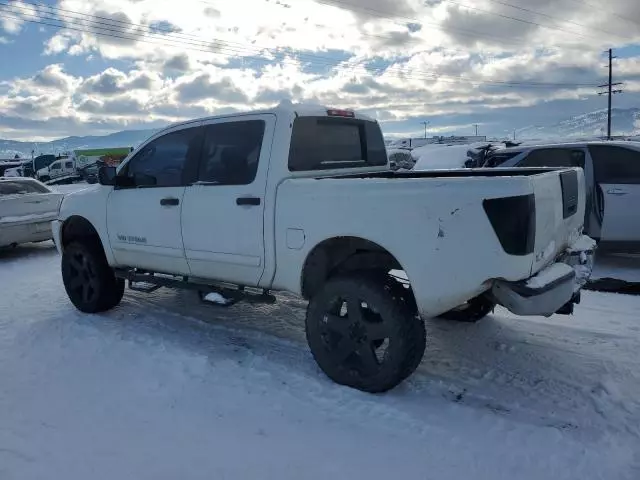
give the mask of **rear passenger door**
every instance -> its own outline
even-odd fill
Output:
[[[182,213],[182,232],[186,256],[192,276],[226,281],[240,285],[257,286],[264,269],[264,217],[266,184],[275,122],[275,115],[264,114],[218,119],[204,122],[204,141],[196,182],[186,188]]]
[[[637,209],[640,202],[640,151],[626,147],[609,145],[590,145],[589,150],[594,163],[595,179],[598,186],[598,197],[597,202],[600,220],[602,224],[600,241],[640,246],[640,214]]]

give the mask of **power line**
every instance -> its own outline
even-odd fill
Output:
[[[503,37],[498,37],[481,32],[453,27],[445,28],[438,24],[431,22],[427,22],[414,18],[396,15],[369,7],[362,7],[351,4],[351,3],[338,0],[314,0],[315,3],[331,6],[339,8],[348,7],[347,9],[353,11],[359,11],[372,16],[396,22],[396,18],[404,19],[406,21],[420,25],[429,25],[436,29],[447,33],[454,32],[460,35],[476,38],[481,37],[500,42],[501,45],[522,46],[524,43],[514,43]]]
[[[428,125],[431,123],[428,121],[424,121],[420,123],[424,126],[424,137],[426,140],[427,136],[427,131]]]
[[[507,15],[502,14],[488,10],[477,7],[473,7],[453,0],[441,0],[443,1],[464,8],[472,10],[479,11],[491,15],[522,23],[528,24],[536,26],[547,29],[560,31],[566,33],[579,36],[584,38],[588,38],[599,39],[590,35],[586,35],[575,32],[570,30],[566,30],[559,27],[554,27],[523,19]]]
[[[0,11],[15,15],[14,17],[3,16],[37,24],[49,26],[62,30],[69,30],[121,39],[146,43],[176,47],[233,57],[241,53],[258,56],[267,49],[258,50],[228,46],[223,48],[234,53],[225,53],[211,48],[212,42],[194,43],[171,37],[166,40],[164,35],[159,38],[146,36],[145,34],[160,35],[151,31],[140,34],[135,32],[131,33],[124,30],[125,27],[140,26],[152,30],[146,26],[112,19],[108,19],[112,24],[90,20],[83,20],[85,24],[81,25],[71,23],[62,25],[41,21],[46,20],[64,23],[56,18],[46,17],[36,20],[27,19],[14,13],[9,10],[0,8]],[[463,77],[441,75],[436,72],[415,71],[425,76],[407,74],[397,67],[388,67],[381,70],[386,74],[397,77],[422,80],[426,79],[478,85],[537,88],[559,88],[594,87],[595,84],[536,82],[487,80],[475,80]],[[309,58],[308,63],[312,63],[336,67],[344,63],[325,57],[320,57],[313,55],[297,54],[297,56]],[[252,58],[252,60],[271,62],[271,59]],[[16,7],[16,6],[0,3],[0,7]],[[63,17],[80,20],[72,17],[61,15]],[[96,30],[86,30],[87,26]],[[215,41],[221,44],[227,43],[222,41]],[[109,28],[101,25],[107,25],[114,28]],[[354,69],[360,65],[352,65]],[[82,14],[89,17],[93,16],[86,14]],[[210,48],[202,48],[206,46]]]
[[[597,30],[604,33],[617,36],[623,38],[620,34],[612,32],[595,27],[586,25],[569,20],[556,17],[540,12],[516,5],[515,5],[498,0],[489,0],[490,2],[505,6],[522,11],[530,13],[547,18],[554,20],[559,20],[566,23],[593,30]]]
[[[583,6],[588,6],[596,10],[601,10],[603,5],[599,5],[583,0],[568,0],[574,3]],[[636,20],[628,18],[614,11],[609,11],[610,14],[620,19],[633,24],[640,25],[640,20]]]
[[[622,85],[622,82],[613,82],[613,59],[616,58],[613,54],[613,50],[609,48],[608,53],[609,62],[608,65],[608,83],[598,86],[601,88],[607,87],[607,91],[603,92],[599,92],[598,95],[608,94],[608,105],[607,128],[607,139],[611,141],[611,131],[612,109],[612,96],[615,94],[622,93],[622,89],[614,89],[613,87]]]

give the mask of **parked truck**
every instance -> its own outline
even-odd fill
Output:
[[[129,147],[117,147],[115,148],[110,148],[83,150],[77,150],[73,151],[73,157],[75,161],[77,171],[82,178],[89,183],[96,183],[98,170],[103,165],[114,166],[118,166],[131,151],[133,149]]]
[[[197,290],[203,299],[214,294],[227,305],[237,301],[274,302],[273,291],[291,291],[309,300],[305,322],[307,343],[322,370],[335,382],[369,392],[388,391],[409,376],[420,364],[426,345],[424,319],[444,314],[453,319],[477,321],[499,304],[519,315],[569,314],[591,272],[595,242],[582,234],[585,205],[584,176],[581,168],[533,168],[391,172],[380,128],[375,120],[354,111],[285,103],[272,110],[205,118],[177,124],[155,134],[117,167],[101,167],[100,187],[66,195],[52,228],[56,245],[61,254],[62,280],[71,302],[83,313],[108,311],[121,301],[127,281],[130,288],[148,292],[163,286]]]
[[[99,167],[103,165],[116,166],[131,152],[131,148],[127,147],[119,147],[115,148],[111,148],[84,150],[75,150],[64,156],[59,156],[56,160],[44,167],[36,171],[35,177],[40,181],[51,184],[56,183],[70,183],[81,180],[91,183],[97,183],[97,171]]]

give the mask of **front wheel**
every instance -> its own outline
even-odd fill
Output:
[[[485,317],[495,309],[496,303],[485,296],[479,296],[470,300],[464,304],[450,311],[444,313],[440,315],[440,318],[447,320],[462,322],[473,323],[477,322]]]
[[[313,356],[324,373],[336,383],[372,393],[384,392],[397,386],[417,368],[424,353],[426,333],[424,323],[414,314],[391,295],[385,284],[377,278],[364,275],[351,275],[330,279],[311,300],[307,309],[306,324],[306,337]]]
[[[124,280],[116,277],[113,271],[109,266],[100,246],[74,242],[67,246],[63,252],[61,268],[64,286],[70,300],[77,309],[85,313],[97,313],[106,311],[118,305],[123,297],[125,286]]]

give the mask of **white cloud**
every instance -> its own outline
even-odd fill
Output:
[[[475,10],[459,7],[460,3],[471,5],[468,0],[402,0],[298,0],[294,1],[250,0],[235,3],[224,0],[183,0],[176,2],[152,0],[58,0],[60,19],[77,30],[60,30],[44,42],[44,53],[94,57],[128,67],[110,68],[84,79],[66,74],[62,65],[51,65],[34,76],[15,79],[4,96],[0,92],[0,114],[45,118],[67,118],[95,125],[107,118],[116,126],[144,122],[166,122],[212,113],[273,105],[283,97],[365,109],[384,121],[397,121],[419,116],[448,116],[548,104],[557,101],[582,101],[593,97],[596,89],[591,86],[604,80],[602,51],[614,37],[601,32],[608,29],[618,33],[617,45],[640,40],[640,29],[633,29],[624,17],[640,16],[640,4],[617,2],[599,11],[583,6],[579,0],[541,0],[533,4],[480,0],[473,3]],[[618,59],[617,70],[628,91],[640,91],[640,62],[636,59]],[[509,3],[562,20],[557,21],[503,5]],[[543,26],[509,20],[505,16],[524,18]],[[48,108],[28,107],[28,102],[44,102]],[[543,88],[540,83],[557,83],[555,87]]]

